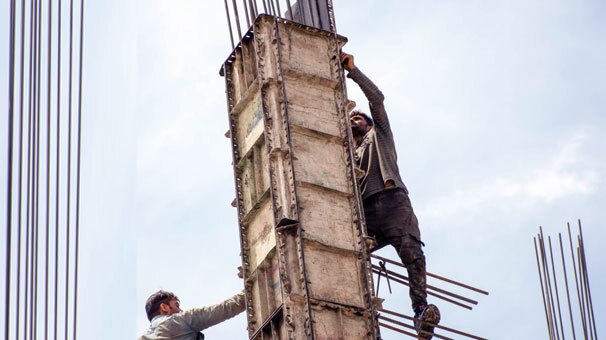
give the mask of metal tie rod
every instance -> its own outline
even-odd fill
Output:
[[[465,297],[431,285],[427,285],[427,288],[455,298],[457,298],[466,302],[476,305],[478,304],[478,302],[472,299]],[[393,271],[386,269],[384,269],[373,264],[372,268],[380,271],[383,270],[383,272],[401,279],[404,280],[409,281],[409,278],[403,275]]]
[[[444,296],[437,293],[431,292],[433,291],[427,291],[428,295],[438,298],[445,301],[470,310],[472,310],[472,307]],[[408,286],[409,284],[406,282],[395,277],[392,277],[391,280],[400,284]],[[377,271],[373,269],[373,272],[378,274],[378,271]]]
[[[406,331],[390,325],[384,323],[378,322],[379,326],[404,334],[409,336],[417,338],[418,337],[417,335]]]
[[[428,272],[427,271],[426,275],[449,283],[471,290],[480,293],[480,294],[489,295],[489,292],[462,283]],[[371,257],[399,266],[405,268],[403,264],[371,253]]]
[[[438,324],[439,325],[434,325],[436,328],[444,330],[453,333],[464,336],[474,339],[481,340],[486,340],[488,339],[484,338],[471,334]],[[385,309],[381,309],[378,311],[383,312],[395,316],[409,320],[414,321],[414,318],[406,315],[389,310]]]
[[[393,323],[397,325],[402,326],[409,328],[415,329],[414,326],[409,325],[399,321],[383,316],[379,316],[379,319]],[[438,334],[430,332],[424,331],[423,331],[425,335],[430,335],[437,338],[448,340],[454,340],[454,339]]]

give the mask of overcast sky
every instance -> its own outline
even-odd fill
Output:
[[[344,50],[355,55],[357,65],[382,89],[395,136],[400,167],[418,217],[430,271],[488,290],[491,295],[477,297],[480,303],[472,312],[432,299],[443,310],[443,324],[491,339],[533,339],[548,338],[532,240],[540,224],[550,236],[566,230],[566,222],[583,221],[597,327],[606,322],[606,251],[600,243],[605,238],[606,174],[606,3],[602,1],[543,0],[463,1],[334,0],[338,32],[350,39]],[[81,279],[79,329],[81,339],[134,339],[148,327],[143,307],[147,296],[159,289],[171,290],[180,297],[182,307],[189,308],[218,302],[244,288],[235,271],[240,262],[236,209],[229,206],[234,196],[230,143],[223,135],[228,130],[223,78],[217,72],[231,51],[222,0],[87,1],[85,49],[81,235]],[[207,339],[246,339],[246,316],[241,316],[206,331]],[[396,287],[390,296],[381,285],[387,308],[410,313],[406,288]],[[2,26],[2,104],[6,108],[6,29]],[[368,104],[354,83],[348,80],[348,95],[364,110]],[[400,339],[396,333],[384,330],[383,339]],[[383,249],[380,254],[396,259],[395,250]],[[1,8],[2,18],[7,18],[7,4]],[[4,122],[1,138],[7,138]]]

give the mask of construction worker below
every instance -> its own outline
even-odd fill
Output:
[[[384,104],[384,96],[375,84],[356,66],[352,55],[341,53],[340,58],[344,69],[348,71],[347,77],[353,80],[360,88],[368,100],[371,116],[359,110],[351,111],[350,116],[352,133],[355,144],[355,158],[357,166],[364,172],[359,182],[364,209],[367,231],[370,236],[375,238],[376,244],[373,251],[381,248],[389,244],[393,246],[407,269],[410,286],[410,294],[415,321],[415,328],[422,339],[431,339],[434,328],[440,321],[440,313],[437,307],[427,303],[426,262],[422,248],[424,244],[421,240],[419,226],[408,195],[408,191],[400,176],[394,139]]]
[[[151,323],[146,333],[139,338],[139,340],[157,340],[161,339],[182,340],[203,340],[204,336],[201,331],[224,321],[237,315],[245,310],[245,296],[243,292],[235,295],[228,299],[218,304],[200,308],[194,308],[183,312],[180,308],[180,301],[173,293],[160,290],[149,297],[146,303],[146,311],[148,319]]]

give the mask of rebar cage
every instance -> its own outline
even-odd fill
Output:
[[[332,0],[300,0],[296,1],[286,0],[224,0],[232,50],[239,44],[235,43],[242,40],[259,15],[265,14],[293,21],[308,26],[332,32],[336,32],[333,5]]]

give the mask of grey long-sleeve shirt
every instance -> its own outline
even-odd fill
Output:
[[[374,122],[374,126],[356,146],[356,157],[358,166],[365,172],[360,184],[363,200],[385,189],[385,182],[392,180],[397,188],[401,188],[407,193],[409,193],[400,176],[395,145],[389,121],[384,105],[384,96],[377,86],[358,68],[356,68],[349,72],[347,76],[357,83],[369,101],[370,111]]]
[[[206,307],[196,308],[170,315],[159,315],[153,318],[150,326],[144,335],[142,335],[138,340],[197,340],[200,331],[222,322],[237,315],[245,310],[245,300],[244,293],[239,293],[224,301],[218,304]]]

